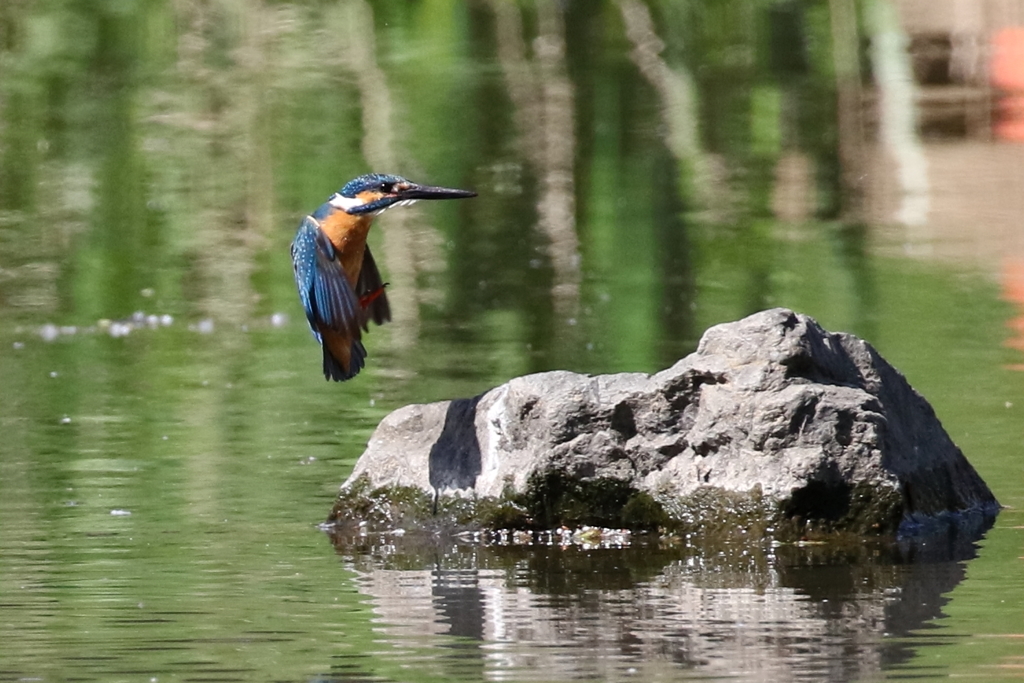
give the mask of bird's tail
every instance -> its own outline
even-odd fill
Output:
[[[353,340],[349,357],[348,370],[344,368],[341,361],[330,352],[327,345],[323,345],[323,371],[326,379],[336,381],[343,381],[353,378],[365,366],[366,350],[360,340]]]

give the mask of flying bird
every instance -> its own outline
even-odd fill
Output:
[[[390,320],[391,314],[384,283],[366,241],[372,222],[380,213],[394,206],[408,205],[420,200],[453,199],[475,197],[476,192],[417,184],[399,176],[375,173],[360,176],[350,181],[301,222],[291,248],[296,285],[312,334],[322,346],[324,375],[328,380],[343,381],[353,378],[365,364],[366,350],[360,338],[371,320],[378,325]]]

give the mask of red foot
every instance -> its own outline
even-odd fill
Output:
[[[383,294],[389,283],[384,283],[381,287],[359,298],[359,302],[360,306],[365,309],[375,300]]]

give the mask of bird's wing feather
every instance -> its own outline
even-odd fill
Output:
[[[369,319],[374,321],[377,325],[381,325],[391,320],[391,313],[382,278],[368,246],[364,249],[364,255],[356,287],[356,293],[358,297],[374,296],[372,300],[363,312],[362,328],[367,329]]]
[[[292,244],[292,256],[297,288],[311,329],[316,337],[321,340],[320,330],[325,328],[349,335],[356,340],[360,337],[361,310],[358,298],[347,280],[335,249],[328,239],[311,218],[307,217],[303,221]]]

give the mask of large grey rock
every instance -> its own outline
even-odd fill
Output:
[[[404,407],[387,416],[372,436],[346,487],[364,477],[371,487],[408,486],[432,493],[490,497],[524,493],[537,477],[553,473],[573,481],[612,481],[649,494],[672,512],[675,504],[710,490],[748,495],[791,517],[840,519],[855,509],[865,513],[854,522],[859,530],[894,531],[896,526],[951,513],[975,512],[990,517],[999,509],[994,496],[944,430],[927,402],[867,343],[852,335],[826,332],[813,319],[779,308],[708,329],[695,352],[654,376],[636,373],[594,376],[557,371],[516,378],[475,398]]]

